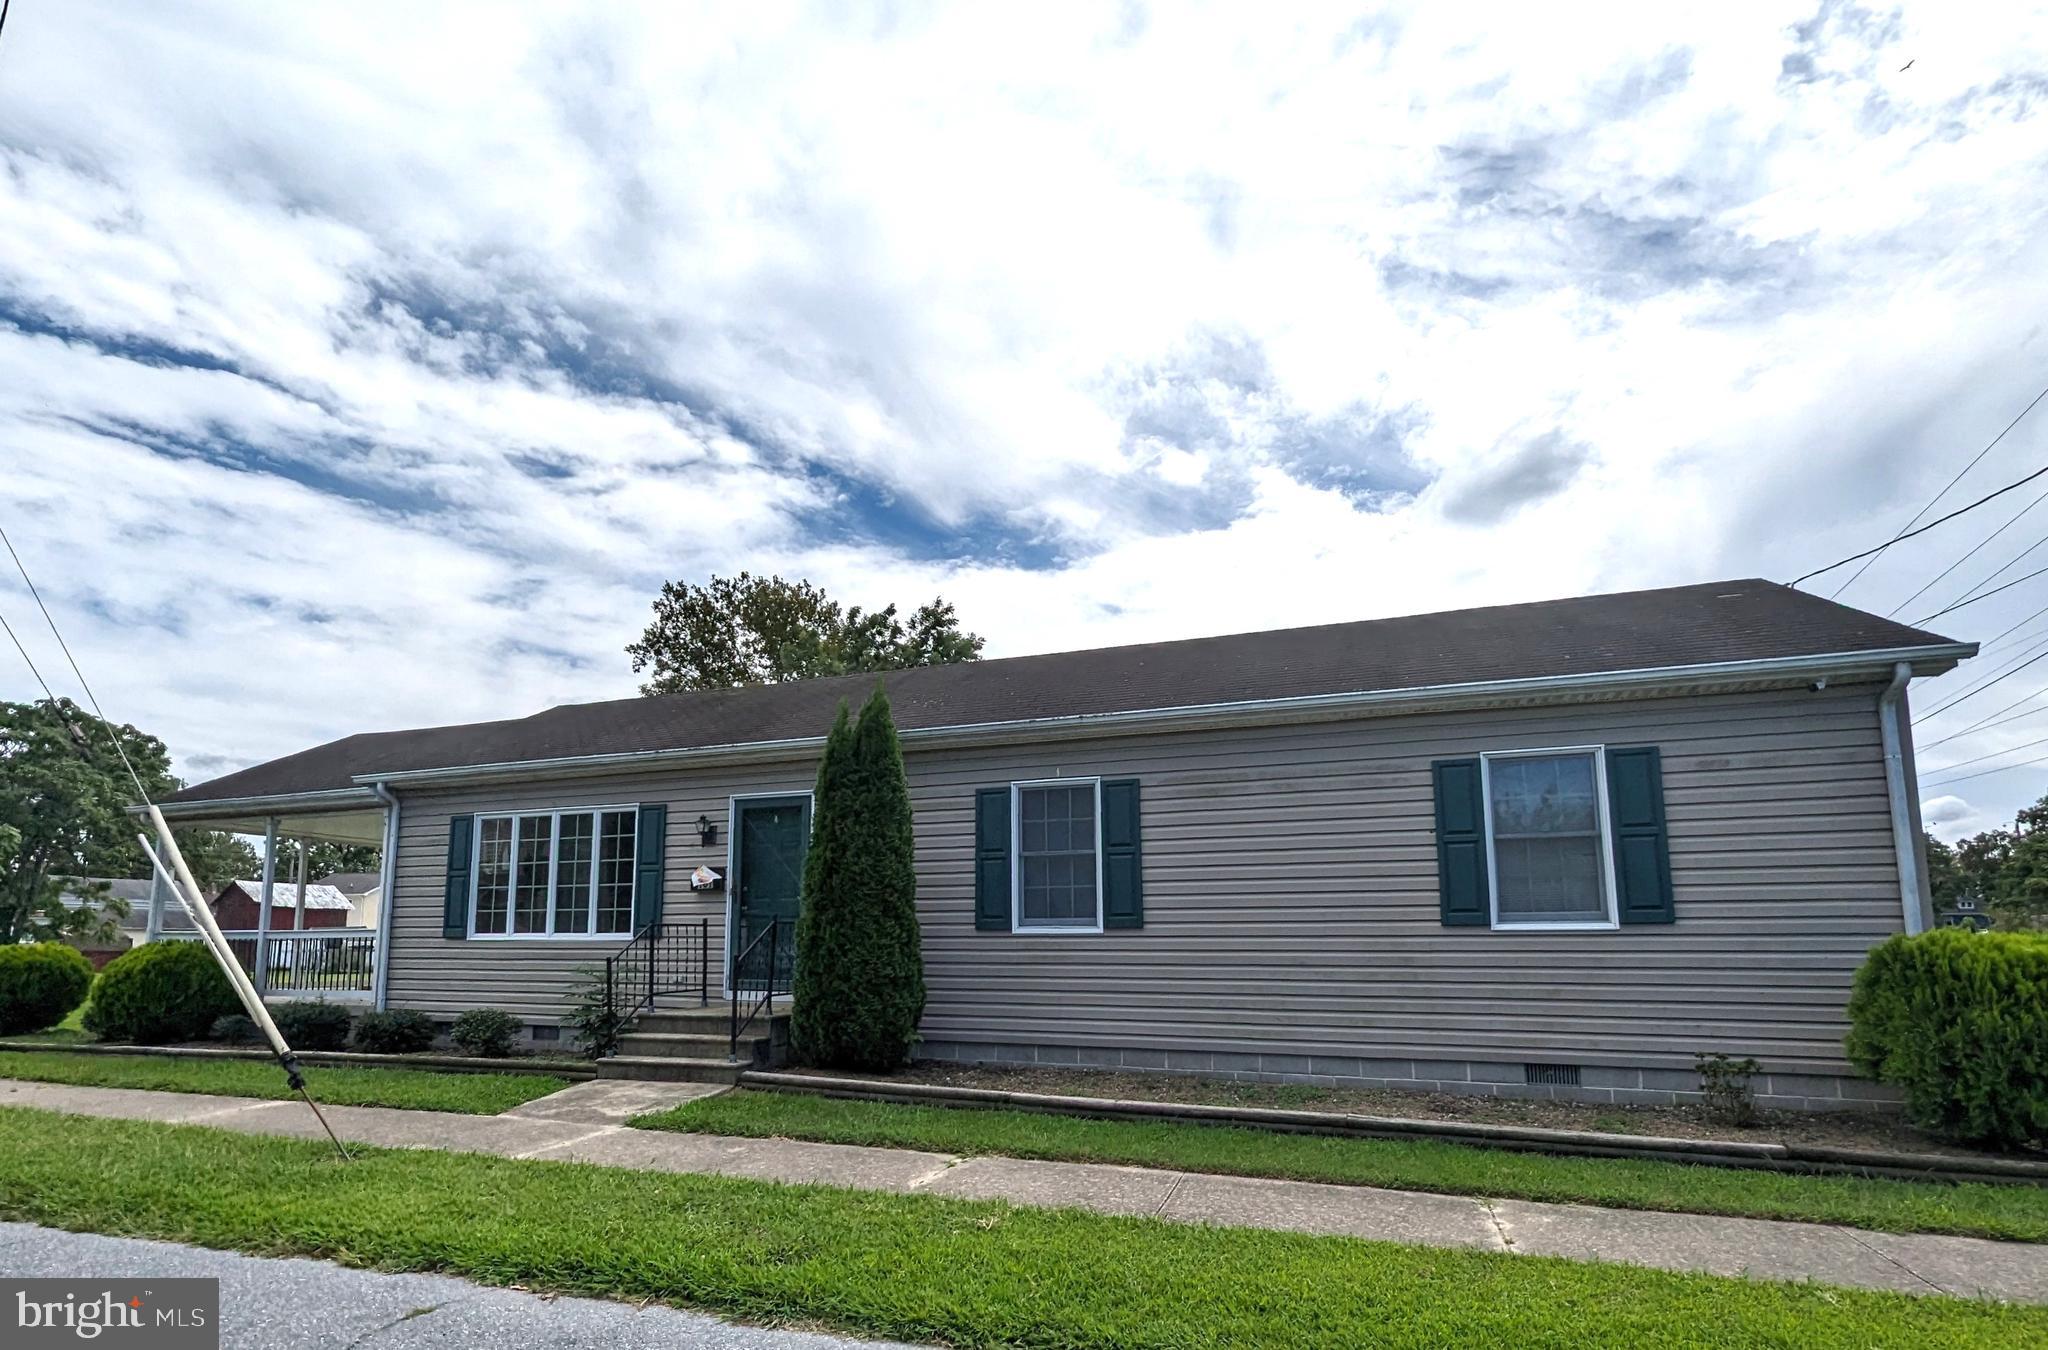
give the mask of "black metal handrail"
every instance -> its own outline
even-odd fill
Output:
[[[710,988],[709,919],[680,923],[650,923],[637,932],[630,943],[605,959],[605,984],[607,1004],[615,1020],[622,1021],[652,1009],[662,995],[694,997],[699,1007],[708,1006]]]
[[[765,930],[758,932],[733,961],[731,979],[731,1026],[730,1061],[738,1063],[738,1048],[741,1035],[764,1008],[771,1009],[777,992],[789,992],[789,982],[785,970],[785,957],[793,963],[793,935],[786,940],[782,934],[784,920],[777,918],[771,920]],[[760,991],[742,1018],[742,1001],[752,995],[755,987]]]

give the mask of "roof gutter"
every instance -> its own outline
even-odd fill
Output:
[[[1905,692],[1913,674],[1911,665],[1902,660],[1895,665],[1892,681],[1879,697],[1878,706],[1893,837],[1900,885],[1904,930],[1909,935],[1920,933],[1932,926],[1932,909],[1924,874],[1922,824],[1911,758],[1910,724],[1905,715]]]
[[[1720,686],[1775,679],[1883,678],[1899,667],[1949,666],[1976,653],[1977,643],[1951,643],[1907,648],[1414,687],[906,729],[899,734],[907,746],[971,744],[1037,735],[1167,729],[1183,725],[1249,723],[1377,711],[1398,712],[1585,693],[1639,693],[1661,685]],[[357,784],[449,784],[564,771],[584,773],[709,761],[770,760],[808,756],[824,744],[822,736],[382,772],[355,776]]]
[[[372,788],[352,787],[308,792],[159,803],[159,808],[167,818],[199,816],[211,818],[245,812],[258,816],[298,811],[313,813],[376,807],[381,803]],[[129,814],[146,814],[146,805],[129,807]]]

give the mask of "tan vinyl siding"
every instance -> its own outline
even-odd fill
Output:
[[[1756,1055],[1777,1072],[1842,1073],[1843,1008],[1854,970],[1870,945],[1901,926],[1899,885],[1890,837],[1874,685],[1243,728],[909,754],[930,999],[922,1033],[936,1041],[1270,1054],[1575,1062],[1682,1069],[1699,1049]],[[1662,747],[1677,923],[1591,932],[1506,932],[1438,922],[1429,762],[1482,751],[1606,743]],[[725,865],[728,794],[807,789],[810,764],[672,771],[405,796],[390,982],[391,1004],[447,1013],[487,1003],[540,1019],[558,1014],[568,970],[602,958],[615,942],[448,942],[438,936],[447,821],[455,813],[657,799],[669,803],[668,917],[711,916],[720,943],[725,896],[691,896],[686,875],[701,862]],[[974,789],[1024,779],[1099,775],[1141,780],[1145,928],[1088,935],[1015,935],[974,930],[971,868]],[[692,823],[701,811],[721,823],[718,845],[701,849]]]

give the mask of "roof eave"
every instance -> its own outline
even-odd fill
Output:
[[[1908,663],[1916,677],[1942,673],[1978,651],[1975,643],[1949,643],[1914,647],[1535,678],[1438,685],[907,729],[899,733],[907,746],[932,747],[1002,743],[1051,736],[1106,734],[1194,725],[1219,726],[1317,720],[1379,712],[1390,714],[1607,696],[1636,696],[1735,691],[1762,681],[1888,678],[1898,663]],[[526,776],[572,776],[699,762],[729,763],[804,758],[824,744],[822,736],[371,773],[354,776],[359,785],[452,786]]]

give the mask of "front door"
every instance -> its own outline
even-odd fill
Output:
[[[736,989],[761,993],[770,975],[771,949],[775,992],[788,992],[793,970],[796,920],[801,906],[801,881],[810,832],[810,797],[800,796],[742,799],[735,803],[733,905],[732,941],[729,956],[734,965],[730,984]],[[780,921],[772,939],[761,936]]]

